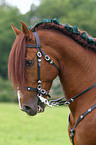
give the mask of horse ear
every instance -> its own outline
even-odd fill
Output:
[[[22,32],[18,29],[12,24],[11,23],[12,28],[16,35],[17,36]]]
[[[30,37],[30,32],[26,25],[25,26],[24,22],[21,21],[21,25],[22,31],[26,37]]]

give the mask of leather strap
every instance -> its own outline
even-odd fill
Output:
[[[95,109],[96,109],[96,104],[91,107],[87,109],[88,110],[84,112],[78,119],[74,127],[72,128],[74,129],[71,129],[70,124],[70,113],[68,119],[69,124],[70,136],[72,140],[73,145],[74,145],[74,141],[75,129],[80,122],[90,113]]]
[[[94,84],[85,90],[74,97],[70,99],[62,101],[59,102],[59,104],[60,106],[65,104],[69,104],[75,100],[73,99],[75,99],[80,96],[87,92],[93,88],[96,87],[96,83]]]
[[[37,45],[29,44],[27,44],[26,47],[29,48],[37,48],[37,46]],[[41,44],[40,46],[38,46],[40,48],[41,48]]]

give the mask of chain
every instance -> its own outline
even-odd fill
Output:
[[[71,101],[67,100],[62,101],[62,99],[66,98],[64,97],[60,98],[56,100],[49,100],[43,97],[41,96],[43,95],[38,95],[38,96],[41,101],[42,102],[50,107],[61,106],[62,105],[69,104],[74,100],[70,99],[70,100]]]

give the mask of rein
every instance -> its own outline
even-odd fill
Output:
[[[55,67],[58,71],[60,74],[60,70],[56,64],[51,60],[49,56],[45,54],[43,50],[41,48],[40,40],[37,32],[35,31],[33,31],[33,33],[35,37],[36,41],[36,45],[28,44],[25,46],[28,48],[37,48],[37,53],[38,69],[38,80],[37,84],[38,82],[37,88],[30,87],[26,87],[26,90],[29,91],[35,91],[37,92],[37,96],[39,100],[40,101],[49,106],[49,107],[60,106],[67,104],[69,104],[75,100],[77,98],[90,90],[95,87],[96,87],[96,84],[93,85],[88,88],[79,94],[75,96],[74,97],[67,100],[63,100],[65,101],[61,100],[65,98],[65,97],[60,98],[56,100],[49,100],[49,101],[45,98],[41,96],[43,95],[48,96],[50,99],[51,97],[48,92],[44,89],[41,88],[40,70],[41,66],[41,56],[43,55],[46,61]],[[69,128],[71,140],[73,144],[74,145],[74,141],[75,129],[76,127],[80,122],[81,121],[90,113],[96,108],[96,104],[91,107],[80,116],[75,125],[73,128],[74,129],[71,129],[70,124],[70,113],[69,116],[68,120],[69,122]]]

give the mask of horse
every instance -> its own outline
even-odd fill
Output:
[[[57,106],[61,105],[68,104],[70,110],[69,121],[69,128],[68,126],[69,137],[73,145],[96,145],[96,132],[95,134],[96,126],[96,38],[90,37],[86,31],[81,31],[76,25],[72,26],[68,24],[61,24],[57,18],[52,19],[43,19],[42,22],[37,23],[28,27],[21,20],[21,26],[22,30],[17,29],[12,23],[12,27],[16,35],[16,38],[11,50],[9,57],[8,66],[8,75],[13,87],[17,90],[20,109],[28,114],[28,115],[33,116],[40,112],[44,112],[46,105],[53,106]],[[48,102],[47,97],[50,97],[49,93],[53,80],[58,76],[59,76],[62,87],[66,100],[63,102],[62,98]]]

